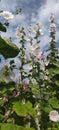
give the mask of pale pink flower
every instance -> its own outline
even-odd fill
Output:
[[[16,35],[17,38],[22,38],[23,37],[23,33],[17,32]]]
[[[23,27],[19,26],[18,25],[16,32],[16,37],[18,38],[22,38],[23,36],[23,31],[22,33]]]
[[[38,48],[40,47],[36,44],[34,44],[30,46],[30,50],[33,51],[34,51]]]
[[[21,76],[19,74],[17,77],[17,81],[20,82],[21,80]]]
[[[36,62],[40,63],[41,59],[40,58],[36,58]]]
[[[26,83],[24,83],[23,89],[25,90],[23,91],[28,91],[29,89],[28,84]]]
[[[9,63],[5,62],[3,64],[4,68],[6,66],[8,66],[8,64]]]
[[[38,31],[42,33],[41,27],[43,26],[41,24],[37,24],[33,27],[32,31],[34,32],[38,32],[36,31],[40,30]]]
[[[59,122],[59,114],[56,110],[52,110],[49,114],[49,119],[54,122]]]
[[[41,52],[41,55],[44,56],[44,52]]]
[[[17,97],[21,95],[20,91],[16,93],[18,94],[15,95],[15,97]]]

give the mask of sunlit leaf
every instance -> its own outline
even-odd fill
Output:
[[[33,128],[29,128],[20,126],[7,123],[0,123],[0,130],[35,130]]]
[[[12,58],[18,55],[19,51],[19,48],[15,45],[9,41],[6,41],[0,37],[0,53],[6,58]]]
[[[0,102],[0,106],[3,106],[5,101],[1,99]]]
[[[18,114],[16,115],[23,116],[27,116],[25,115],[30,114],[32,116],[36,115],[35,114],[34,110],[31,103],[29,101],[24,104],[20,101],[16,101],[14,102],[13,103],[13,110]]]
[[[49,99],[49,103],[53,108],[58,109],[59,107],[59,103],[57,102],[59,102],[57,98],[55,97],[53,97]]]

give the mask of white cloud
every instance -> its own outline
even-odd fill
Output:
[[[37,16],[40,21],[44,23],[48,22],[48,19],[51,12],[55,13],[56,17],[58,15],[59,11],[59,1],[53,0],[46,0],[46,1],[45,5],[42,5],[41,8],[38,9],[38,15]]]
[[[10,25],[10,26],[8,30],[7,29],[7,33],[2,33],[2,36],[10,37],[11,36],[16,38],[15,35],[16,31],[16,27],[19,25],[23,25],[26,29],[28,27],[28,23],[30,23],[30,25],[32,21],[32,24],[35,23],[42,23],[44,26],[43,30],[44,34],[42,37],[40,45],[41,47],[42,48],[48,44],[49,40],[49,30],[48,32],[49,28],[48,30],[49,26],[49,20],[48,22],[51,11],[52,12],[54,12],[55,13],[56,23],[59,24],[59,0],[46,0],[44,5],[43,3],[41,6],[41,7],[38,8],[37,13],[35,16],[35,12],[31,12],[31,18],[29,14],[26,14],[23,12],[22,13],[15,16],[14,19],[10,20],[9,19]],[[14,12],[17,6],[19,1],[13,0],[12,4],[11,5],[11,0],[10,1],[8,0],[1,0],[0,4],[1,2],[1,6],[0,8],[4,10],[6,10],[6,9],[10,11],[13,10]],[[58,39],[58,34],[57,32],[56,35],[57,41]],[[29,4],[29,1],[26,0],[25,3]],[[28,19],[28,15],[29,15],[30,19]],[[58,33],[58,28],[57,27],[57,31]],[[36,1],[34,0],[33,0],[34,2]]]
[[[19,24],[23,24],[25,22],[26,18],[27,17],[23,14],[17,14],[19,15],[15,15],[14,19],[10,20],[10,25],[14,26],[18,26]]]
[[[0,2],[0,8],[1,10],[5,10],[6,11],[7,10],[7,11],[11,11],[11,10],[14,11],[17,5],[17,3],[16,0],[13,0],[11,1],[11,0],[1,0],[1,2]],[[12,2],[13,1],[13,2]]]
[[[43,32],[44,32],[44,34],[41,40],[41,43],[40,43],[41,48],[44,48],[44,46],[48,45],[49,42],[49,25],[50,23],[49,23],[49,18],[51,13],[54,13],[55,14],[55,21],[56,21],[56,24],[59,24],[59,0],[46,0],[45,4],[41,6],[40,8],[38,9],[38,11],[37,11],[37,16],[35,17],[35,15],[33,13],[31,21],[34,23],[35,22],[35,23],[42,23],[44,25]],[[58,28],[57,28],[57,32],[56,32],[56,42],[58,39],[59,38],[58,33],[59,33]],[[59,26],[59,25],[58,25]]]
[[[49,26],[49,22],[48,24],[49,20],[48,22],[51,11],[52,12],[56,13],[55,14],[56,22],[59,26],[59,0],[46,0],[45,4],[42,4],[42,6],[38,8],[37,9],[37,14],[35,14],[34,10],[33,12],[31,12],[31,16],[30,18],[30,14],[26,13],[25,15],[24,10],[22,13],[15,16],[14,19],[10,20],[9,19],[10,25],[6,33],[2,33],[2,37],[6,37],[7,38],[12,37],[14,38],[14,42],[19,46],[18,42],[17,44],[18,40],[17,40],[15,35],[16,31],[16,27],[19,25],[21,25],[25,26],[26,30],[28,26],[28,21],[31,25],[31,21],[33,23],[42,23],[44,25],[43,30],[44,34],[41,38],[41,40],[40,47],[42,48],[47,47],[45,46],[49,44],[49,38],[50,40],[49,35],[49,28],[48,30]],[[0,10],[10,11],[15,12],[16,8],[18,4],[18,0],[1,0],[0,4],[1,6],[0,5]],[[59,38],[59,32],[57,27],[56,38],[57,41]],[[18,59],[16,57],[15,60],[16,65],[19,65],[20,63]],[[30,0],[25,0],[25,5],[26,3],[29,7]],[[29,49],[29,45],[26,44],[28,49]],[[19,1],[23,2],[22,0]],[[34,2],[36,1],[34,0],[33,0]],[[26,10],[28,7],[26,8],[25,6]],[[34,9],[35,11],[36,9]],[[29,16],[29,20],[28,18]],[[26,11],[27,13],[27,10]]]

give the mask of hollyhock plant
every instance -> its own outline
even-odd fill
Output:
[[[49,53],[47,54],[47,58],[45,63],[43,64],[45,65],[44,78],[45,78],[43,84],[43,98],[41,100],[42,104],[42,108],[43,108],[41,112],[42,112],[41,115],[41,130],[43,130],[43,128],[49,130],[47,129],[52,129],[52,130],[56,128],[56,130],[59,129],[57,124],[59,121],[59,112],[58,114],[59,108],[59,77],[58,79],[59,75],[59,64],[58,49],[56,48],[56,44],[57,44],[55,39],[57,38],[55,38],[56,32],[56,27],[55,23],[54,14],[51,14],[50,19],[50,38],[49,47],[48,49]],[[48,100],[46,100],[47,95],[49,95],[49,96]],[[44,119],[45,121],[47,123],[44,123]],[[49,114],[49,118],[48,120],[48,116]],[[55,125],[56,122],[56,127]]]
[[[16,37],[20,39],[21,46],[20,49],[21,50],[19,58],[20,58],[21,65],[20,69],[21,77],[21,82],[23,82],[23,76],[24,78],[23,74],[24,70],[23,72],[23,68],[25,61],[25,45],[24,44],[26,40],[25,39],[25,32],[23,27],[22,26],[18,26],[16,32]]]

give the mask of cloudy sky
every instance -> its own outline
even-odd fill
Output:
[[[7,38],[12,37],[13,42],[18,45],[18,43],[15,33],[16,35],[16,30],[17,26],[21,25],[25,27],[26,30],[27,28],[30,24],[34,24],[41,23],[43,24],[42,29],[44,34],[41,39],[40,45],[41,49],[45,51],[46,50],[49,43],[49,24],[50,26],[49,20],[50,14],[53,13],[55,14],[56,26],[56,31],[57,29],[56,36],[57,45],[59,48],[59,42],[58,44],[59,38],[59,0],[0,0],[0,10],[7,11],[9,11],[13,13],[14,15],[16,10],[17,9],[22,8],[22,9],[21,13],[20,13],[13,18],[14,19],[9,20],[9,24],[10,23],[6,33],[1,33],[1,35],[4,39],[5,37]],[[15,61],[17,65],[19,64],[17,58],[15,58]],[[4,61],[4,59],[1,55],[2,59],[2,65]],[[0,67],[1,69],[1,65],[0,63]],[[1,18],[0,20],[1,22]]]
[[[31,24],[42,23],[43,25],[43,29],[42,27],[44,34],[41,41],[41,48],[47,47],[45,46],[48,44],[49,40],[49,17],[51,12],[53,12],[55,15],[57,27],[56,39],[57,41],[59,40],[58,37],[59,32],[58,28],[59,24],[59,0],[1,0],[0,3],[0,10],[9,11],[13,13],[15,13],[15,10],[20,8],[20,7],[22,8],[22,12],[15,17],[11,20],[9,20],[10,25],[7,31],[7,33],[2,33],[2,37],[10,37],[10,36],[14,38],[12,39],[16,41],[16,39],[15,35],[16,29],[18,25],[22,25],[26,28],[29,27],[27,26]]]

